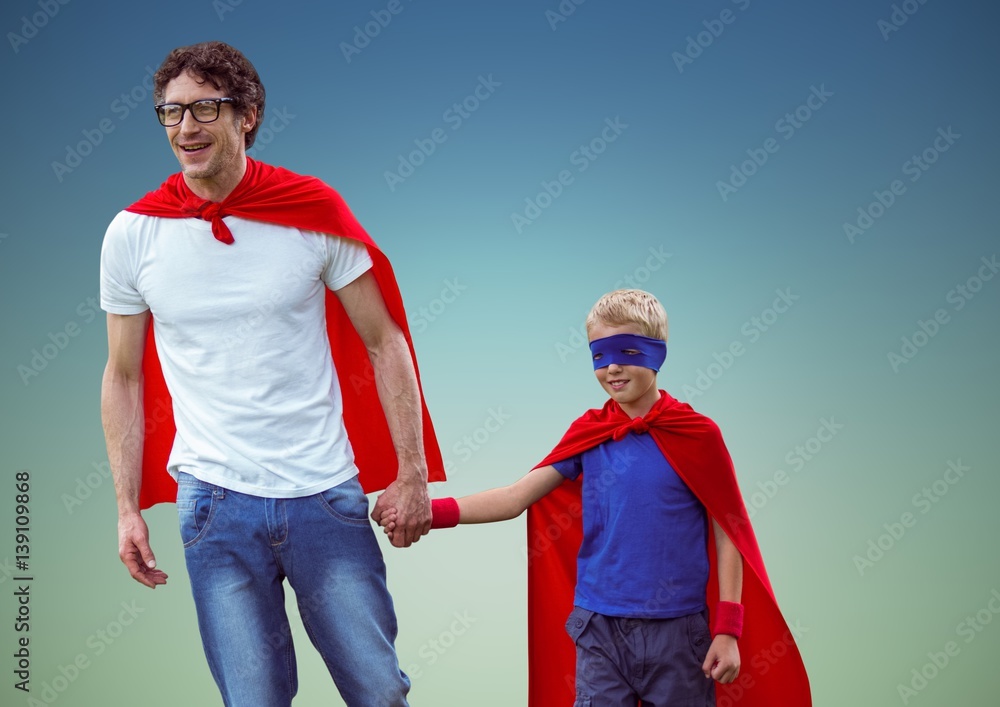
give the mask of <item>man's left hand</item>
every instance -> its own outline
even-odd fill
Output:
[[[391,544],[396,547],[408,547],[430,531],[432,519],[431,506],[426,483],[403,481],[398,479],[387,487],[385,491],[377,497],[371,516],[376,523],[380,522],[383,512],[391,508],[396,509],[397,519],[391,536]]]

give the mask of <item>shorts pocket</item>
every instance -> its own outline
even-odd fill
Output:
[[[315,497],[322,507],[333,517],[347,524],[362,526],[368,526],[370,523],[368,515],[368,500],[364,493],[357,477],[356,476],[340,484],[315,495]]]
[[[565,626],[567,633],[576,645],[581,635],[582,635],[594,614],[594,612],[576,606],[575,605],[566,622]]]
[[[178,478],[177,507],[180,533],[184,548],[190,548],[201,540],[207,532],[215,515],[221,494],[221,488],[199,481],[190,475],[184,474]]]
[[[707,610],[686,616],[687,621],[688,635],[690,647],[694,656],[700,663],[704,661],[707,656],[710,645],[712,641],[711,633],[708,622]]]

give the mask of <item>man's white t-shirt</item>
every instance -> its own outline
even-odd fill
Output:
[[[342,397],[331,354],[325,320],[326,288],[337,291],[370,269],[372,262],[364,244],[348,239],[230,216],[223,219],[236,240],[230,246],[214,239],[209,221],[193,218],[156,218],[123,211],[116,216],[106,232],[101,255],[101,308],[110,313],[128,315],[151,310],[159,360],[172,400],[177,432],[168,461],[168,471],[175,479],[179,470],[230,490],[265,497],[290,498],[314,494],[334,486],[358,474],[342,418]]]

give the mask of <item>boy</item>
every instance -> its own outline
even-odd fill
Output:
[[[610,397],[602,410],[591,410],[575,422],[554,451],[531,472],[513,484],[457,499],[434,500],[434,528],[511,519],[529,507],[529,580],[530,702],[537,705],[570,704],[561,676],[572,674],[570,647],[556,625],[572,606],[565,628],[576,648],[575,705],[715,705],[715,683],[720,684],[720,704],[809,706],[809,683],[793,640],[777,608],[721,435],[713,422],[657,388],[656,375],[666,357],[667,317],[655,297],[640,290],[619,290],[601,297],[587,317],[587,327],[597,380]],[[748,567],[746,600],[752,611],[748,618],[750,668],[741,675],[740,638],[742,634],[744,562]],[[391,509],[377,519],[391,538],[395,528],[395,514]],[[567,559],[577,552],[575,579]],[[708,610],[713,610],[713,631],[709,631]],[[582,544],[578,526],[582,514]]]

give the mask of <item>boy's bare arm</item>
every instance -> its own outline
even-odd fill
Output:
[[[529,506],[559,486],[565,479],[553,466],[545,466],[532,471],[511,485],[495,488],[460,498],[456,500],[459,511],[459,522],[465,524],[494,522],[507,520],[517,517]],[[387,535],[392,539],[395,529],[397,511],[393,508],[387,508],[381,517],[380,524]]]
[[[719,587],[719,602],[740,603],[742,593],[743,559],[738,549],[716,520],[713,520]],[[719,633],[714,638],[702,667],[704,674],[722,683],[731,683],[739,676],[740,660],[737,637],[724,633]]]
[[[737,603],[741,603],[743,571],[743,560],[741,554],[727,534],[723,530],[719,523],[713,519],[713,524],[717,558],[719,586],[719,600]]]
[[[492,489],[457,499],[460,512],[460,523],[466,524],[502,521],[517,517],[529,506],[546,495],[560,485],[566,479],[552,466],[545,466],[530,472],[509,486]]]

